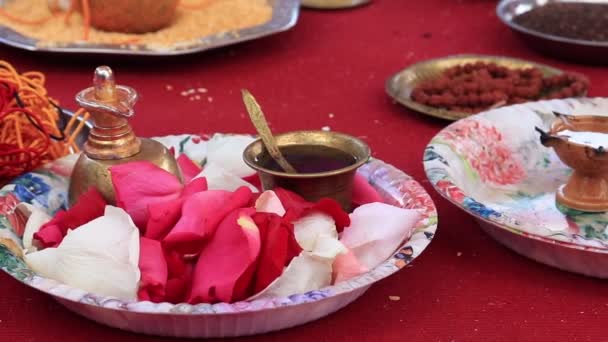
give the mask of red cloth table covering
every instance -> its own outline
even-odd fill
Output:
[[[553,269],[519,256],[490,239],[477,226],[473,219],[439,197],[425,179],[421,160],[425,145],[447,122],[414,113],[395,104],[384,94],[384,82],[390,75],[414,62],[459,53],[479,53],[520,57],[587,74],[592,82],[590,95],[605,95],[608,90],[608,69],[569,64],[541,56],[529,50],[494,15],[495,0],[376,0],[370,6],[348,11],[304,11],[296,27],[291,31],[252,42],[192,56],[148,59],[71,56],[29,53],[1,46],[0,57],[14,64],[22,71],[37,69],[46,72],[50,91],[64,106],[75,107],[75,93],[90,84],[94,67],[105,62],[114,67],[119,83],[135,87],[141,95],[133,125],[139,135],[154,136],[180,133],[253,132],[240,99],[240,88],[249,88],[261,103],[275,131],[329,128],[362,137],[371,145],[375,156],[395,165],[420,181],[433,196],[440,214],[438,233],[430,247],[409,267],[372,287],[367,294],[343,310],[322,320],[281,332],[244,339],[255,341],[329,341],[352,340],[388,341],[553,340],[605,340],[604,323],[608,310],[606,282]],[[159,341],[164,339],[137,335],[99,325],[70,313],[47,296],[25,287],[4,273],[0,273],[0,341]],[[209,90],[197,101],[181,95],[182,91],[200,87]],[[399,296],[401,300],[391,301],[388,296]]]

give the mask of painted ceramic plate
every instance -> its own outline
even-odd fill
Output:
[[[19,202],[27,202],[46,209],[51,214],[66,204],[66,194],[70,173],[75,161],[75,155],[58,161],[42,169],[22,176],[0,190],[0,268],[21,282],[50,295],[69,309],[90,319],[117,328],[147,334],[181,337],[217,337],[250,335],[287,328],[321,318],[342,308],[362,295],[373,283],[398,271],[417,257],[429,245],[437,227],[437,212],[429,195],[415,180],[393,167],[379,160],[372,160],[360,168],[359,172],[376,188],[387,203],[400,207],[418,209],[423,214],[412,237],[403,243],[393,256],[368,273],[335,285],[306,293],[296,294],[283,298],[264,299],[230,304],[200,304],[196,305],[142,302],[128,302],[92,294],[35,275],[24,263],[20,257],[21,241],[13,232],[13,227],[25,224],[14,209]],[[197,136],[183,135],[166,137],[157,139],[180,153],[185,153],[195,161],[203,162],[206,156],[206,143]]]
[[[470,116],[473,114],[433,107],[416,102],[411,99],[411,93],[419,83],[438,77],[443,71],[451,67],[462,64],[479,62],[492,63],[502,66],[515,69],[535,67],[540,69],[545,76],[551,76],[563,73],[561,70],[544,65],[519,59],[495,56],[473,55],[456,55],[448,57],[430,60],[414,64],[392,76],[386,83],[386,90],[389,96],[409,109],[431,116],[453,121]]]
[[[78,42],[62,44],[42,44],[36,39],[22,35],[10,28],[0,25],[0,42],[17,48],[31,51],[48,52],[128,55],[153,56],[165,56],[189,54],[256,39],[290,29],[296,24],[299,14],[299,8],[300,4],[298,0],[267,0],[273,9],[273,14],[270,20],[264,24],[231,32],[225,32],[201,37],[197,40],[185,43],[177,43],[174,47],[160,48],[137,44],[98,44]],[[0,0],[0,7],[2,7],[6,0]]]
[[[424,153],[424,166],[428,177],[437,191],[447,199],[476,218],[484,230],[500,242],[521,254],[543,263],[562,269],[596,277],[608,278],[608,213],[585,213],[570,211],[560,211],[555,204],[555,192],[559,185],[564,184],[572,171],[563,164],[552,150],[541,145],[538,133],[533,130],[535,126],[546,129],[555,119],[553,111],[570,114],[591,114],[595,115],[608,113],[608,99],[568,99],[536,102],[495,109],[457,121],[444,129],[432,139]]]

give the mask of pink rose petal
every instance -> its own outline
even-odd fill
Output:
[[[254,293],[260,292],[282,274],[284,268],[292,259],[288,260],[289,238],[290,232],[293,236],[293,227],[290,228],[283,223],[281,218],[275,214],[263,213],[258,212],[252,217],[260,231],[261,249],[256,272],[254,278]],[[296,255],[300,252],[299,250]]]
[[[182,197],[177,199],[165,202],[153,203],[148,206],[149,216],[145,232],[145,237],[157,240],[164,238],[180,219],[182,212],[182,207],[184,200]]]
[[[354,178],[352,201],[356,206],[358,206],[369,203],[378,202],[383,202],[384,200],[377,191],[368,181],[365,177],[357,173]]]
[[[159,241],[141,237],[140,240],[140,248],[139,267],[141,274],[140,287],[138,293],[138,300],[148,300],[154,302],[162,302],[165,298],[165,290],[168,274],[167,265],[162,247]]]
[[[196,193],[208,190],[208,186],[206,178],[202,177],[201,178],[197,178],[192,180],[185,185],[182,191],[180,196],[182,197],[186,197]]]
[[[228,214],[219,226],[213,237],[202,250],[193,275],[192,290],[189,297],[188,302],[192,304],[204,302],[210,303],[221,302],[233,302],[247,298],[254,267],[260,252],[261,243],[259,230],[251,217],[256,211],[252,208],[237,209]]]
[[[369,269],[360,263],[354,254],[349,248],[348,253],[340,254],[335,258],[332,266],[333,270],[333,284],[338,283],[352,278],[361,274],[365,273],[369,271]]]
[[[117,165],[110,168],[111,177],[115,192],[117,205],[125,210],[132,218],[135,224],[141,229],[145,228],[149,216],[148,205],[160,202],[166,202],[178,198],[182,190],[182,185],[178,178],[167,171],[147,161],[137,161],[124,164]]]
[[[202,168],[188,157],[184,152],[177,158],[177,162],[180,169],[185,183],[189,182],[197,175],[202,171]]]
[[[186,198],[182,208],[182,216],[175,226],[163,240],[163,244],[168,248],[177,251],[182,254],[195,254],[199,252],[208,238],[213,235],[217,227],[220,223],[229,213],[235,209],[243,207],[249,204],[251,197],[251,190],[246,187],[242,187],[233,192],[218,190],[211,190],[198,193]]]

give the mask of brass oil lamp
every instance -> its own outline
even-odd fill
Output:
[[[115,204],[115,196],[110,175],[109,168],[115,165],[135,161],[149,161],[175,175],[181,180],[181,174],[174,157],[161,143],[150,139],[136,137],[127,119],[134,115],[133,107],[139,95],[133,88],[116,84],[112,70],[106,66],[100,66],[95,70],[93,82],[94,86],[86,89],[77,94],[76,99],[79,105],[90,113],[93,122],[93,126],[79,158],[72,173],[68,196],[69,204],[74,204],[80,195],[95,186],[101,193],[108,203]]]

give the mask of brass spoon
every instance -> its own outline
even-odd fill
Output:
[[[257,102],[251,93],[247,89],[242,89],[242,97],[248,112],[251,121],[255,127],[263,143],[270,155],[286,173],[297,173],[297,171],[285,158],[278,147],[259,104]]]

